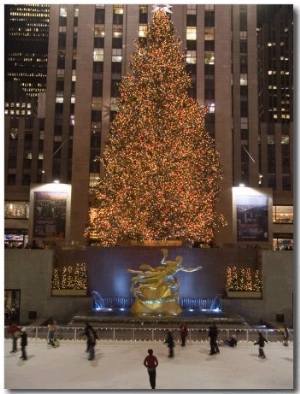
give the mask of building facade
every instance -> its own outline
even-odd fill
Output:
[[[233,188],[242,183],[258,193],[262,192],[269,197],[273,211],[283,220],[284,230],[280,232],[292,241],[293,201],[292,146],[292,118],[279,119],[273,126],[262,115],[262,107],[267,111],[262,93],[267,88],[262,84],[268,65],[264,59],[269,42],[263,35],[263,28],[258,29],[257,5],[215,5],[194,4],[190,5],[172,5],[170,16],[181,44],[182,51],[186,51],[187,71],[191,74],[192,84],[189,93],[199,104],[207,106],[206,129],[215,140],[215,145],[220,154],[225,176],[222,185],[222,191],[217,210],[225,215],[228,225],[216,235],[214,242],[217,246],[237,245],[235,206],[233,202]],[[50,9],[45,116],[32,123],[32,158],[34,147],[40,146],[40,161],[35,159],[31,162],[30,183],[50,183],[57,179],[63,183],[72,185],[69,237],[64,242],[86,243],[83,233],[88,221],[89,196],[88,190],[103,173],[95,157],[102,153],[109,135],[111,122],[117,110],[117,86],[123,75],[130,71],[129,65],[131,54],[135,50],[134,41],[143,38],[153,15],[153,5],[67,5],[51,4]],[[18,147],[20,156],[15,168],[10,167],[9,157],[6,158],[6,202],[16,200],[29,198],[28,186],[23,181],[25,154],[24,148]],[[6,144],[10,153],[13,142],[10,135],[11,121],[8,114],[6,121]],[[269,228],[267,237],[262,244],[254,238],[259,246],[271,248],[273,243],[273,228]],[[287,17],[288,29],[286,37],[293,37],[292,22]],[[15,184],[8,184],[9,174],[16,171]],[[284,23],[280,22],[275,31],[285,29]],[[254,246],[249,239],[239,245]],[[271,129],[276,143],[271,146],[271,133]],[[276,185],[270,181],[275,173]],[[292,63],[290,51],[288,64]],[[288,104],[292,107],[292,96]]]

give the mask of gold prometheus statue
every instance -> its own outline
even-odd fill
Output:
[[[181,314],[182,310],[178,302],[179,300],[179,295],[180,283],[176,276],[177,272],[181,271],[188,272],[193,272],[201,269],[202,265],[195,268],[187,268],[182,265],[183,260],[182,256],[177,256],[175,260],[176,261],[166,260],[168,253],[167,249],[162,249],[163,254],[163,258],[161,262],[161,266],[154,268],[146,264],[141,265],[138,270],[127,269],[127,272],[137,274],[132,279],[131,291],[134,295],[136,299],[131,309],[132,314],[169,315],[176,315]]]

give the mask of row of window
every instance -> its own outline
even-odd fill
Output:
[[[5,219],[29,219],[29,201],[5,201]],[[273,223],[289,223],[289,224],[293,223],[293,206],[273,206],[272,213],[273,219]]]

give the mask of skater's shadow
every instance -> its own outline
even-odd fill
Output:
[[[34,356],[36,355],[29,355],[31,356],[27,356],[27,360],[24,360],[19,358],[18,363],[18,365],[23,365],[32,358],[36,357]]]
[[[281,359],[288,361],[293,362],[293,360],[294,359],[285,357]]]
[[[92,360],[87,361],[89,362],[91,367],[97,367],[98,365],[98,363],[100,358],[101,357],[97,356]]]

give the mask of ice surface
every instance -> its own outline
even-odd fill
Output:
[[[62,340],[59,348],[48,347],[45,340],[39,339],[30,339],[27,347],[28,361],[20,360],[20,352],[13,354],[9,353],[12,347],[11,339],[5,339],[4,344],[4,389],[41,390],[96,390],[141,390],[150,389],[148,374],[143,362],[149,348],[152,348],[159,361],[157,369],[157,390],[188,390],[192,389],[205,390],[217,390],[221,389],[232,390],[256,389],[263,390],[292,390],[295,376],[293,357],[293,342],[286,348],[279,342],[268,342],[265,347],[266,359],[258,358],[258,346],[254,346],[252,342],[239,342],[237,348],[220,347],[220,354],[209,356],[209,342],[188,342],[186,347],[181,347],[177,342],[174,350],[175,358],[168,358],[168,347],[162,342],[106,341],[98,340],[96,347],[96,356],[94,361],[88,361],[85,340]]]

